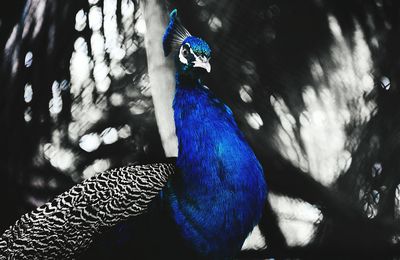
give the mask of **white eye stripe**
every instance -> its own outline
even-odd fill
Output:
[[[207,62],[211,59],[209,58],[204,56],[200,56],[199,59],[203,62]]]
[[[187,65],[188,64],[188,60],[184,57],[183,53],[184,49],[184,47],[183,45],[180,49],[179,58],[180,62]],[[188,46],[189,46],[189,48],[191,51],[190,46],[187,42],[187,44],[184,44]]]
[[[195,58],[197,62],[202,62],[204,63],[209,62],[210,58],[203,56],[198,56],[194,54]]]
[[[189,49],[191,54],[193,54],[196,58],[196,55],[190,47]],[[189,46],[190,46],[190,45],[189,44]]]

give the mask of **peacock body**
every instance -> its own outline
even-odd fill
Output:
[[[164,37],[164,48],[166,56],[175,47],[169,47],[168,41],[177,44],[175,57],[176,71],[176,91],[173,106],[179,152],[176,165],[179,170],[169,181],[167,191],[167,199],[169,203],[171,214],[184,240],[199,254],[208,258],[221,259],[230,258],[239,252],[246,237],[260,219],[267,193],[267,189],[262,168],[255,155],[239,129],[229,108],[213,95],[211,91],[203,85],[200,79],[201,73],[210,72],[211,68],[209,61],[211,57],[211,51],[208,45],[204,40],[190,35],[181,25],[174,10],[171,14],[171,21]]]

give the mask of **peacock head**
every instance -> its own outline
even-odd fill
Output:
[[[188,71],[194,68],[200,68],[205,70],[209,73],[211,71],[211,67],[209,62],[211,57],[211,51],[207,43],[203,40],[197,37],[189,36],[184,40],[179,49],[179,53],[177,55],[177,65],[184,71]]]
[[[172,52],[175,56],[175,60],[176,68],[178,73],[194,77],[196,77],[203,72],[210,72],[211,70],[210,62],[211,54],[211,50],[208,44],[203,39],[189,35],[190,34],[181,23],[177,15],[177,11],[175,8],[170,15],[170,21],[163,38],[164,55],[167,56]]]

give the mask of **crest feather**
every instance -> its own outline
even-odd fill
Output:
[[[164,55],[167,56],[174,50],[177,50],[182,43],[187,37],[192,35],[187,31],[187,30],[182,24],[179,19],[177,15],[177,11],[175,8],[170,14],[170,20],[167,28],[164,34],[163,39],[163,43]]]

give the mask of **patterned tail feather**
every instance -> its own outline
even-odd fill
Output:
[[[82,252],[89,247],[95,234],[99,234],[104,228],[112,226],[132,216],[136,216],[146,211],[148,204],[160,191],[166,183],[168,178],[175,170],[174,165],[167,163],[156,163],[152,164],[129,166],[100,173],[76,185],[66,192],[58,196],[52,201],[45,204],[33,211],[24,215],[0,237],[0,259],[70,259]]]

